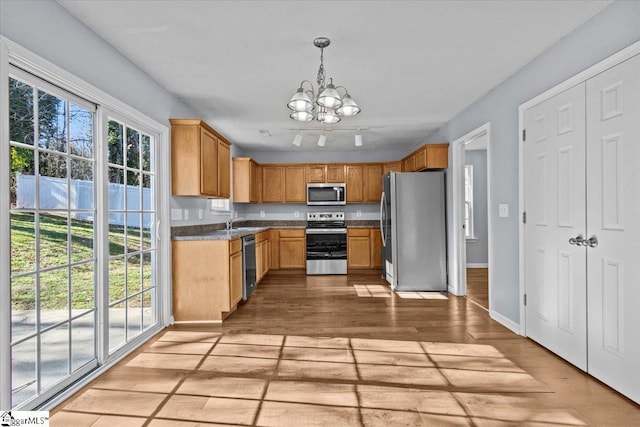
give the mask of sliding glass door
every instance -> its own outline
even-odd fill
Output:
[[[12,402],[18,404],[56,389],[72,378],[97,365],[95,339],[96,334],[95,271],[96,267],[95,240],[95,116],[96,106],[15,69],[9,81],[10,115],[10,170],[11,312]]]
[[[157,194],[156,163],[158,134],[151,129],[83,99],[17,68],[11,67],[9,79],[9,145],[10,171],[0,184],[9,186],[9,224],[0,224],[10,235],[10,354],[11,358],[10,393],[12,407],[32,407],[48,399],[113,356],[129,350],[143,334],[158,323],[156,258]]]

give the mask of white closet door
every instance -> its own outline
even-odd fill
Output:
[[[570,244],[569,240],[580,235],[585,236],[586,228],[585,211],[585,84],[583,83],[525,111],[526,139],[525,144],[525,206],[527,217],[525,228],[525,282],[527,299],[526,314],[526,335],[582,369],[586,370],[587,343],[586,322],[586,247]]]
[[[636,56],[587,81],[587,199],[588,237],[596,236],[598,247],[588,249],[588,286],[589,372],[593,375],[637,402],[640,402],[640,56]]]

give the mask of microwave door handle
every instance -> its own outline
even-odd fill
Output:
[[[383,247],[386,247],[386,240],[385,236],[384,223],[383,216],[385,205],[385,194],[383,191],[382,194],[380,204],[380,227]]]

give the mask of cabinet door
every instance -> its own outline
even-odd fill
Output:
[[[305,238],[280,238],[280,245],[279,254],[280,258],[279,263],[281,269],[303,269],[306,265],[306,245]]]
[[[365,165],[365,202],[379,202],[381,198],[382,190],[382,165]]]
[[[348,236],[347,247],[347,254],[348,258],[347,260],[348,268],[361,269],[366,269],[370,268],[370,239],[368,235],[368,229],[366,236]]]
[[[419,171],[424,169],[427,168],[427,149],[424,147],[412,157],[414,157],[414,167],[416,171]]]
[[[262,168],[262,202],[267,203],[272,203],[276,202],[281,203],[284,201],[284,172],[282,166],[268,166],[264,165]]]
[[[415,170],[415,159],[413,156],[403,161],[403,171],[406,172],[414,172]]]
[[[448,144],[440,144],[436,145],[427,145],[426,148],[427,168],[432,169],[443,169],[448,167]]]
[[[263,262],[264,240],[263,242],[257,243],[255,247],[256,255],[256,283],[258,283],[262,277],[264,267]]]
[[[402,164],[401,160],[396,162],[392,162],[384,163],[383,166],[383,175],[389,172],[402,172]]]
[[[372,269],[378,269],[382,268],[382,245],[381,232],[379,228],[374,228],[370,230],[370,244],[371,248],[370,257],[370,265]]]
[[[265,240],[263,243],[263,277],[269,272],[270,268],[270,253],[271,249],[270,240]]]
[[[218,175],[217,195],[221,198],[230,198],[230,149],[228,144],[222,141],[218,141],[217,163]]]
[[[285,166],[285,202],[290,203],[306,203],[306,189],[305,166]]]
[[[327,183],[345,183],[345,166],[342,164],[333,164],[331,165],[327,165],[326,180]]]
[[[280,269],[280,262],[279,264],[280,256],[280,247],[279,230],[271,230],[270,233],[269,247],[270,257],[270,264],[269,269],[276,270]]]
[[[238,252],[230,256],[229,269],[230,267],[230,284],[229,282],[230,290],[229,294],[230,296],[230,305],[232,308],[241,300],[242,296],[242,284],[243,280],[242,267],[242,252]]]
[[[259,181],[259,168],[255,162],[251,160],[250,165],[250,197],[249,199],[251,203],[258,203],[260,194]]]
[[[363,202],[364,198],[363,177],[363,165],[347,165],[346,168],[346,193],[347,197],[346,198],[347,203],[354,202]]]
[[[326,183],[326,165],[307,165],[307,183]]]
[[[218,196],[218,162],[217,158],[218,142],[215,136],[201,128],[200,133],[200,160],[201,182],[201,193],[205,195],[214,196]]]

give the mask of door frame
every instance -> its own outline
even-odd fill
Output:
[[[457,139],[452,144],[452,198],[453,205],[452,254],[449,271],[451,280],[449,287],[449,292],[459,296],[466,295],[467,288],[466,277],[466,239],[461,225],[464,221],[464,173],[465,145],[472,140],[485,135],[487,139],[487,217],[488,237],[487,245],[488,257],[488,279],[489,305],[488,309],[492,318],[495,314],[492,310],[493,304],[492,292],[493,248],[492,230],[491,177],[492,172],[491,163],[491,123],[488,122]]]
[[[526,294],[524,249],[526,244],[523,217],[525,210],[525,177],[524,126],[525,122],[524,117],[526,111],[531,108],[578,84],[582,83],[602,72],[640,53],[640,40],[619,51],[579,73],[520,105],[518,109],[518,117],[519,185],[519,207],[518,211],[519,217],[519,292],[520,334],[526,337],[526,313],[525,298]]]

